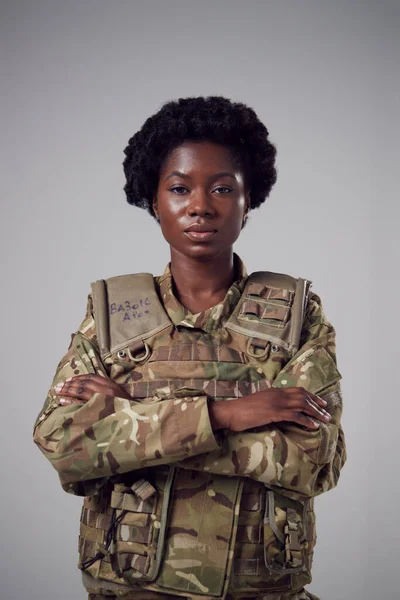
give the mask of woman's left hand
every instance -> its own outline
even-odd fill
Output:
[[[109,396],[116,396],[125,398],[130,400],[134,400],[123,387],[110,379],[93,373],[88,374],[83,374],[74,376],[68,379],[63,383],[58,383],[53,389],[56,396],[60,396],[59,403],[64,406],[71,404],[83,404],[89,400],[95,392],[99,392]]]

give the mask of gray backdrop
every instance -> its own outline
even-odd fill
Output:
[[[386,1],[207,1],[3,0],[1,4],[2,112],[2,320],[1,539],[1,600],[85,600],[77,564],[77,539],[81,499],[62,492],[56,473],[32,442],[32,429],[57,365],[85,312],[90,281],[128,272],[147,271],[160,274],[169,258],[168,249],[154,221],[144,212],[127,204],[123,192],[122,151],[128,139],[163,102],[182,96],[220,94],[251,105],[266,124],[278,149],[278,181],[268,201],[252,215],[235,248],[250,270],[270,269],[313,279],[313,290],[322,296],[326,313],[337,329],[339,367],[342,373],[345,402],[343,420],[349,455],[337,488],[316,499],[318,535],[311,591],[328,600],[394,598],[397,579],[399,475],[395,449],[399,413],[396,380],[398,273],[398,116],[399,2]]]

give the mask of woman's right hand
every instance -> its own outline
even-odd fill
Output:
[[[317,430],[320,422],[329,423],[331,416],[324,408],[326,404],[325,400],[301,387],[293,387],[289,388],[272,388],[240,398],[236,398],[226,402],[222,401],[212,402],[209,406],[210,418],[213,430],[224,428],[239,432],[273,423],[285,421],[296,423],[308,429]]]
[[[93,373],[88,373],[74,376],[68,379],[64,382],[60,382],[53,388],[53,392],[58,398],[59,403],[64,406],[71,404],[83,404],[90,400],[94,393],[99,392],[108,396],[125,398],[133,401],[133,399],[122,385],[116,383],[108,377]]]

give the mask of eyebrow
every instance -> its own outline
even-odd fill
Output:
[[[190,175],[183,173],[179,171],[174,171],[168,175],[165,179],[166,180],[174,176],[183,177],[181,178],[191,179]],[[209,179],[215,179],[220,177],[227,176],[232,178],[236,180],[236,178],[232,173],[226,172],[221,172],[210,176]]]

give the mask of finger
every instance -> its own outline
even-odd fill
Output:
[[[302,387],[297,387],[293,388],[286,388],[286,392],[287,391],[297,396],[301,396],[303,397],[306,395],[310,396],[321,408],[326,408],[327,404],[326,400],[325,400],[319,396],[310,392],[304,388]]]
[[[70,385],[56,386],[54,389],[54,393],[56,396],[69,397],[67,398],[81,399],[86,402],[92,397],[94,392],[86,387],[84,384],[74,384]]]
[[[310,396],[307,396],[304,400],[302,411],[310,415],[311,417],[319,419],[326,423],[330,421],[331,417],[329,413],[323,409],[318,406]]]
[[[328,403],[327,402],[325,399],[311,392],[307,392],[308,395],[321,407],[325,409],[326,409]]]
[[[88,389],[87,387],[77,386],[76,385],[71,387],[68,389],[62,389],[61,391],[55,392],[55,396],[61,396],[81,400],[85,402],[89,401],[93,397],[95,393],[101,393],[106,396],[113,397],[119,396],[125,398],[132,400],[132,397],[124,390],[118,391],[110,389],[105,388],[101,389],[94,389],[96,388]]]
[[[88,390],[94,392],[107,393],[110,388],[110,380],[104,380],[104,378],[100,378],[95,380],[88,375],[70,378],[64,382],[61,382],[54,386],[54,392],[57,394],[68,394],[72,391],[82,393]]]
[[[93,398],[94,393],[96,393],[96,390],[86,390],[83,392],[78,389],[71,389],[67,391],[63,390],[63,392],[55,393],[56,397],[61,396],[65,399],[66,398],[79,401],[87,402]],[[132,396],[131,396],[124,390],[117,392],[111,389],[106,395],[114,398],[117,396],[131,400],[133,400]]]
[[[321,397],[313,393],[306,390],[305,390],[307,395],[311,397],[314,402],[315,402],[321,407],[325,409],[327,405],[327,401],[325,400]]]
[[[78,380],[78,377],[71,378],[65,382],[57,384],[54,388],[54,393],[60,395],[65,395],[75,397],[82,397],[86,400],[95,393],[101,393],[105,395],[114,397],[117,396],[129,399],[133,399],[123,386],[117,384],[112,380],[98,377],[94,379],[95,376],[89,379],[87,378],[90,377],[82,375]]]
[[[75,400],[81,400],[85,402],[89,401],[93,396],[93,393],[89,391],[90,392],[86,391],[82,393],[81,393],[75,390],[70,390],[70,391],[62,393],[62,396],[65,400],[65,398]]]
[[[59,399],[59,403],[64,406],[66,406],[72,404],[85,404],[86,401],[81,399],[71,398],[65,398],[63,397]]]
[[[320,425],[318,421],[314,419],[310,416],[305,415],[304,413],[295,411],[296,412],[292,413],[293,416],[292,421],[307,428],[314,430],[318,429]]]
[[[315,428],[314,422],[317,428],[319,427],[318,421],[310,416],[305,415],[301,410],[283,410],[279,412],[279,421],[273,421],[276,423],[281,421],[287,423],[287,422],[291,423],[295,422],[297,424],[309,427]]]
[[[319,418],[325,422],[329,422],[330,418],[330,414],[324,409],[317,404],[313,399],[311,394],[307,392],[302,391],[291,394],[291,397],[287,401],[287,407],[293,410],[296,409],[309,414],[313,417]],[[303,390],[303,387],[298,389]]]
[[[70,386],[59,384],[54,388],[54,394],[57,396],[65,396],[63,395],[75,397],[78,396],[86,391],[84,386]]]
[[[103,394],[107,396],[113,396],[120,395],[120,389],[115,387],[107,386],[101,386],[96,383],[87,383],[83,382],[81,383],[75,383],[68,386],[64,386],[58,393],[62,395],[83,396],[86,398],[93,395],[95,393],[99,393]]]

